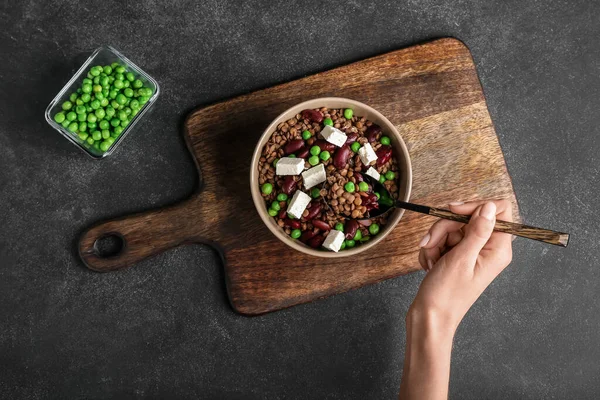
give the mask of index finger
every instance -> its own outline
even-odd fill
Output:
[[[494,232],[491,236],[484,248],[493,249],[510,249],[512,242],[512,235],[498,232]],[[496,215],[497,220],[501,220],[511,222],[513,221],[512,210],[512,204],[509,200],[503,199],[498,200],[490,200],[495,203],[497,208]],[[466,214],[470,214],[482,204],[483,204],[489,201],[482,200],[484,201],[478,201],[470,202],[458,205],[450,205],[450,210],[456,213]]]

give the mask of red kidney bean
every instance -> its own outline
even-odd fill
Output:
[[[309,153],[309,149],[306,147],[304,146],[298,150],[295,154],[297,158],[305,158],[307,157]]]
[[[354,172],[353,175],[355,177],[356,181],[356,183],[359,183],[364,181],[364,179],[361,173],[357,172]]]
[[[377,162],[377,166],[381,166],[387,163],[390,159],[392,154],[392,150],[391,146],[387,146],[383,145],[376,152],[377,158],[378,156]]]
[[[318,147],[322,150],[320,151],[327,151],[331,152],[335,150],[336,146],[333,144],[326,141],[322,139],[319,139],[315,141],[313,145],[320,146]]]
[[[282,186],[282,190],[285,194],[290,195],[291,195],[294,190],[295,189],[297,184],[293,177],[294,176],[289,175],[284,178],[284,180]]]
[[[345,234],[345,238],[349,240],[353,239],[359,226],[359,223],[355,220],[350,220],[346,222],[344,230]]]
[[[326,222],[319,220],[312,220],[312,222],[313,226],[321,230],[326,231],[328,231],[332,228]]]
[[[365,137],[367,138],[370,143],[376,141],[377,137],[377,136],[381,131],[381,127],[375,124],[373,124],[369,127],[368,127],[365,133]]]
[[[308,213],[306,217],[303,218],[308,221],[311,220],[317,216],[317,215],[321,210],[321,206],[318,202],[314,202],[308,209]]]
[[[349,145],[355,142],[358,138],[358,134],[356,133],[351,133],[347,135],[347,139],[345,143],[345,144]]]
[[[317,123],[321,123],[322,122],[324,118],[321,112],[310,109],[306,109],[301,112],[302,119],[303,118],[308,119],[312,121]]]
[[[286,210],[283,209],[279,212],[278,217],[281,219],[285,218],[287,214]]]
[[[344,169],[352,153],[352,151],[348,145],[345,145],[335,152],[333,162],[335,167],[339,170]]]
[[[309,240],[313,238],[316,234],[316,232],[310,231],[304,231],[299,239],[301,242],[305,243]]]
[[[293,229],[299,229],[301,228],[301,224],[300,221],[294,220],[287,218],[283,220],[283,221],[285,225]]]
[[[307,244],[311,247],[315,248],[319,248],[323,243],[325,241],[325,237],[321,235],[316,235],[307,242]]]
[[[304,141],[301,139],[296,139],[289,142],[284,146],[284,150],[285,154],[290,154],[295,152],[304,146]]]

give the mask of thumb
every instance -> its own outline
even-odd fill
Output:
[[[457,246],[460,250],[458,251],[462,252],[471,259],[476,259],[480,252],[491,236],[495,224],[496,216],[496,205],[492,202],[487,202],[473,213],[469,222],[465,227],[465,236]]]

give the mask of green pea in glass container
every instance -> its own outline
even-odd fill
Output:
[[[155,102],[160,92],[159,85],[153,78],[115,49],[106,45],[95,50],[46,108],[45,117],[48,124],[58,131],[66,138],[94,159],[100,159],[110,155],[133,129]],[[125,69],[121,73],[122,79],[112,67],[117,64]],[[65,110],[65,102],[71,103],[71,107]],[[111,67],[110,74],[106,74],[107,66]],[[93,68],[100,65],[103,70]]]

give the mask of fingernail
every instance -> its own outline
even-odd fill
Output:
[[[495,203],[491,202],[487,202],[482,208],[480,212],[480,215],[485,218],[491,221],[494,219],[496,211],[496,207]]]
[[[422,239],[419,244],[419,248],[420,247],[426,246],[430,239],[430,235],[428,232]]]
[[[433,263],[431,259],[427,259],[428,271],[432,271],[431,270],[433,267]]]
[[[462,205],[465,203],[461,201],[454,201],[449,203],[450,206],[457,206]]]

